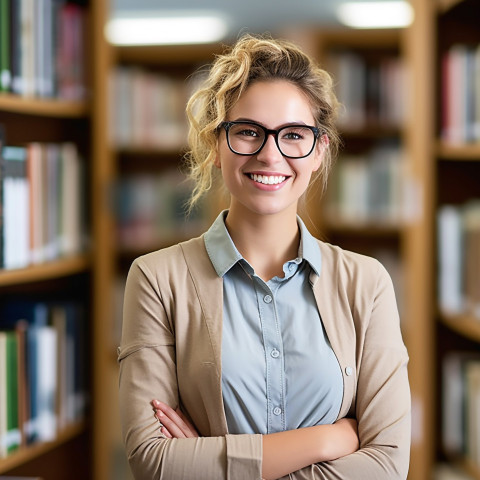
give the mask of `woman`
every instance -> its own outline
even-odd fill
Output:
[[[133,263],[127,280],[122,341],[119,351],[121,416],[128,457],[136,479],[274,479],[284,477],[299,479],[405,479],[408,471],[410,427],[410,400],[407,373],[408,356],[401,337],[395,298],[390,278],[378,261],[314,240],[297,214],[298,205],[314,178],[326,179],[338,141],[334,124],[337,105],[329,76],[292,44],[271,39],[245,36],[227,53],[217,58],[203,87],[189,100],[191,176],[197,181],[192,204],[210,187],[214,170],[219,171],[230,194],[230,208],[222,213],[203,236],[141,257]]]

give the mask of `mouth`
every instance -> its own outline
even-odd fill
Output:
[[[263,175],[252,173],[247,173],[246,175],[252,180],[255,182],[265,185],[277,185],[282,183],[289,177],[282,175]]]

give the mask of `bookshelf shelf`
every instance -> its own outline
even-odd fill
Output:
[[[68,276],[84,272],[88,270],[91,266],[91,257],[87,254],[83,254],[57,260],[36,265],[29,266],[25,268],[8,270],[0,270],[0,286],[6,286],[30,283]]]
[[[465,0],[437,0],[438,7],[438,11],[441,13],[445,13],[464,1]]]
[[[185,151],[187,147],[186,145],[180,145],[177,147],[147,146],[135,146],[121,147],[116,149],[117,156],[132,157],[173,157],[171,156],[178,157],[181,153],[179,152]]]
[[[62,118],[82,118],[88,116],[90,109],[88,102],[79,102],[51,99],[25,98],[10,94],[0,94],[0,110],[13,113]]]
[[[454,315],[442,313],[441,312],[440,317],[441,322],[447,326],[452,330],[476,342],[480,342],[480,319],[474,317],[470,315]]]
[[[354,138],[366,138],[379,139],[387,137],[399,137],[402,135],[402,131],[401,127],[393,126],[384,126],[377,124],[370,124],[357,129],[349,127],[350,126],[340,127],[341,136],[345,137]]]
[[[213,53],[218,53],[222,50],[222,46],[218,44],[212,45],[188,45],[166,46],[144,46],[118,47],[114,48],[113,54],[116,62],[119,63],[125,62],[126,63],[158,66],[160,64],[168,64],[184,66],[185,64],[201,62],[203,60],[210,62]]]
[[[44,442],[21,448],[5,458],[0,458],[0,473],[6,472],[40,456],[71,440],[85,432],[86,428],[86,422],[80,422],[65,428],[65,429],[60,432],[55,440],[50,442]]]
[[[325,226],[328,231],[333,233],[349,235],[351,234],[369,237],[391,237],[400,235],[402,231],[402,225],[395,223],[387,223],[366,221],[364,222],[351,222],[339,220],[332,220],[327,218],[325,222]]]
[[[440,159],[451,160],[461,160],[480,161],[480,144],[460,145],[453,145],[440,141],[439,141],[437,145],[437,154]]]
[[[476,480],[480,480],[480,468],[474,464],[468,459],[464,459],[456,462],[460,468]]]

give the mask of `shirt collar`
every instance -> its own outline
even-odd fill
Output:
[[[228,210],[224,210],[218,216],[204,236],[205,246],[210,259],[219,277],[223,277],[237,262],[244,259],[235,246],[231,238],[225,225],[225,220]],[[321,252],[317,240],[312,236],[299,216],[297,216],[297,221],[300,229],[301,237],[298,253],[297,264],[302,258],[307,261],[318,276],[320,275],[321,267]]]

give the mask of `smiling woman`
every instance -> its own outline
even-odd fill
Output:
[[[216,59],[203,86],[193,96],[187,107],[190,124],[189,171],[197,186],[191,199],[191,206],[210,188],[216,171],[230,194],[230,204],[203,236],[141,257],[132,264],[127,281],[122,339],[119,350],[121,415],[127,452],[132,469],[137,479],[275,479],[287,476],[292,479],[405,479],[409,468],[410,400],[407,367],[408,356],[402,340],[392,283],[386,271],[376,260],[346,251],[313,238],[297,213],[298,203],[314,179],[326,180],[339,141],[335,128],[337,102],[333,94],[331,78],[293,44],[268,38],[243,36],[232,49]]]

